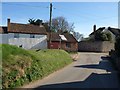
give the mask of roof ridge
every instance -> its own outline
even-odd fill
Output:
[[[10,23],[10,28],[9,32],[23,33],[29,33],[42,34],[46,34],[46,30],[44,26],[42,27],[36,25],[28,24],[14,23]]]
[[[24,25],[28,25],[30,26],[41,27],[36,25],[31,24],[27,24],[19,23],[12,23],[14,22],[10,23],[11,24],[15,24]],[[45,27],[42,25],[41,25],[41,26]]]

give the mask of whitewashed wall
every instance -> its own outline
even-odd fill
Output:
[[[0,44],[8,44],[8,34],[0,34]]]
[[[12,45],[17,45],[18,46],[22,45],[23,48],[28,49],[46,49],[47,47],[47,35],[35,35],[35,38],[30,38],[30,34],[19,34],[19,38],[14,38],[14,33],[10,33],[7,35],[5,35],[3,34],[2,38],[3,36],[2,40],[4,41],[0,41],[0,43],[4,43]]]

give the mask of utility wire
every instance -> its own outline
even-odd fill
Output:
[[[49,8],[49,6],[43,7],[43,6],[33,6],[33,5],[28,5],[28,4],[14,4],[12,3],[12,4],[11,3],[3,3],[3,4],[7,4],[7,5],[15,5],[15,6],[25,6],[25,7],[31,7],[32,8],[33,7],[33,8],[45,8],[48,9]],[[63,13],[63,11],[62,10],[65,10],[69,8],[62,8],[60,9],[60,8],[55,8],[53,7],[53,9],[61,13],[62,12],[62,14],[68,13],[66,11]],[[80,14],[77,14],[79,16],[85,17],[85,19],[88,19],[89,18],[89,14],[91,14],[91,13],[87,13],[85,12],[85,14],[82,16],[83,13],[82,14],[80,13]],[[99,19],[106,19],[106,18],[111,18],[111,17],[103,17]],[[98,18],[102,16],[91,15]],[[73,13],[70,13],[71,15],[73,15]],[[95,19],[92,19],[92,20],[95,20]],[[69,9],[70,9],[70,8]],[[76,15],[76,14],[75,14]],[[91,17],[90,17],[91,18]]]
[[[110,17],[97,16],[97,15],[85,12],[86,13],[81,13],[76,15],[81,16],[83,14],[84,14],[83,17],[85,16],[86,18],[86,16],[91,18],[91,16],[97,18],[103,19],[110,18],[112,18]],[[55,8],[59,11],[58,12],[66,12],[64,14],[67,12],[65,11],[61,11],[66,9],[64,7],[63,9]],[[69,16],[70,14],[73,15],[72,11],[71,14],[69,11]],[[117,17],[115,16],[111,16],[113,17]],[[90,16],[88,15],[92,15]]]
[[[2,3],[4,4],[11,5],[20,6],[29,7],[33,8],[31,7],[36,8],[44,8],[49,9],[51,7],[48,6],[44,7],[39,5],[39,7],[37,4],[37,6],[25,4],[19,4],[7,3]],[[53,9],[57,9],[55,8],[53,7]]]
[[[80,19],[87,19],[85,20],[91,19],[89,20],[94,20],[94,21],[99,19],[100,21],[103,20],[114,18],[118,18],[116,16],[108,17],[97,17],[93,16],[96,18],[91,18],[93,17],[89,16],[89,14],[84,14],[84,15],[80,13],[81,14],[76,13],[78,14],[75,14],[71,12],[70,12],[66,14],[69,14],[69,16],[72,15],[71,18],[74,14],[75,17],[80,17],[78,18],[82,17],[84,17]],[[56,7],[56,12],[62,13],[64,15],[65,15],[66,12],[63,13],[63,11],[62,11],[59,9],[58,11]]]
[[[93,18],[93,17],[91,18],[91,16],[88,15],[92,13],[87,13],[85,12],[85,14],[83,15],[83,13],[80,13],[80,14],[77,13],[77,14],[74,14],[72,12],[71,13],[69,12],[69,13],[67,12],[67,10],[69,10],[70,8],[64,8],[62,7],[62,8],[58,8],[58,7],[56,8],[53,7],[54,10],[55,10],[55,12],[62,13],[63,16],[67,13],[68,14],[72,16],[74,15],[75,17],[79,17],[81,21],[81,19],[83,20],[84,19],[84,20],[92,20],[95,21],[96,20],[99,21],[100,20],[100,21],[103,21],[107,19],[116,18],[114,15],[113,17],[102,17],[102,16],[91,15],[94,16],[95,18]],[[49,9],[49,6],[43,7],[43,6],[34,6],[35,5],[21,4],[19,3],[19,4],[17,4],[15,3],[15,4],[12,3],[2,3],[2,4],[6,4],[6,5],[24,6],[24,7],[31,7],[31,8],[44,8],[44,9]],[[66,10],[66,11],[63,12],[62,10]],[[81,16],[82,18],[80,18]],[[97,18],[97,19],[94,19]],[[53,11],[54,12],[54,11]],[[102,17],[102,18],[101,18]],[[100,18],[100,19],[99,19]],[[98,19],[99,19],[99,20]]]
[[[50,7],[45,6],[47,7],[40,6],[36,6],[25,4],[19,4],[7,3],[1,3],[3,4],[10,5],[21,6],[34,8],[44,8],[48,9]]]

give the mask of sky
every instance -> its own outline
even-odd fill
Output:
[[[118,7],[118,28],[120,28],[120,2],[119,0]]]
[[[93,30],[93,25],[96,24],[97,28],[102,27],[113,27],[118,28],[118,2],[53,2],[53,7],[52,18],[58,17],[61,16],[65,17],[68,22],[70,23],[74,23],[75,28],[73,29],[77,32],[84,35],[84,37],[87,37]],[[25,24],[28,23],[28,19],[31,18],[37,19],[41,19],[44,21],[48,21],[49,19],[49,2],[2,2],[2,23],[0,23],[0,26],[6,26],[7,24],[7,18],[10,18],[11,20],[11,22],[17,23],[21,23]],[[1,10],[1,6],[0,8]]]

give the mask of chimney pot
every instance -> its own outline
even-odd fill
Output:
[[[93,28],[93,32],[97,31],[96,30],[96,25],[94,25]]]
[[[10,29],[10,17],[9,19],[8,17],[7,22],[8,32]]]
[[[10,18],[9,19],[8,17],[7,22],[10,23]]]

